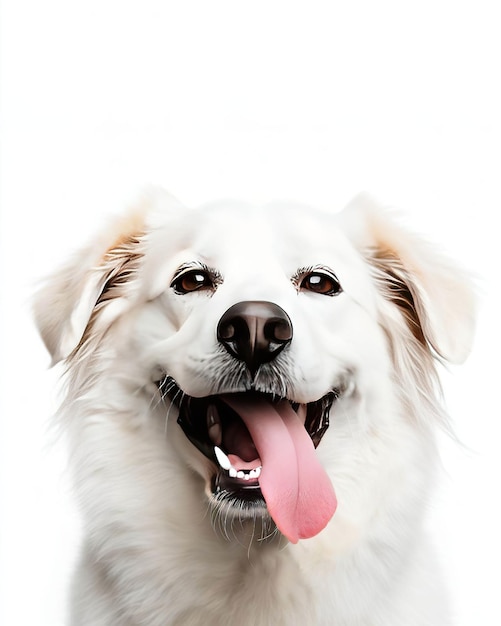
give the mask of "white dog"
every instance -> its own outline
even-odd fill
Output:
[[[155,192],[143,206],[112,227],[51,280],[36,299],[36,318],[54,362],[65,360],[68,391],[60,413],[70,441],[72,465],[86,532],[72,598],[71,625],[83,626],[442,626],[449,623],[436,563],[422,525],[437,463],[434,430],[448,424],[437,401],[436,361],[461,362],[468,354],[473,324],[473,298],[468,283],[430,246],[406,231],[371,199],[360,197],[337,216],[299,206],[275,204],[261,208],[228,203],[185,210],[167,195]]]

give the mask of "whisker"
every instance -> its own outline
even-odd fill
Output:
[[[179,407],[181,407],[181,404],[185,396],[184,392],[183,392],[179,389],[176,393],[173,399],[170,401],[165,418],[164,435],[168,434],[167,433],[168,424],[170,413],[179,395],[181,395],[181,398],[179,403]]]

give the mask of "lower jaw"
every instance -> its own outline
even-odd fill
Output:
[[[216,475],[209,486],[209,497],[211,521],[214,531],[226,541],[235,542],[248,549],[253,545],[277,545],[282,548],[289,542],[278,530],[275,523],[269,514],[259,486],[248,486],[228,491],[218,484],[218,476]]]
[[[258,483],[236,485],[221,472],[218,472],[212,479],[210,487],[211,495],[211,499],[219,503],[224,503],[233,506],[237,510],[238,514],[244,514],[248,511],[250,515],[255,515],[258,510],[269,517],[265,501]]]

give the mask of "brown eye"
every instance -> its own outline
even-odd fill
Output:
[[[300,283],[299,289],[305,291],[311,291],[323,295],[333,296],[339,294],[342,290],[341,286],[335,277],[322,272],[315,271],[304,275]]]
[[[214,288],[214,284],[209,274],[201,270],[191,270],[179,276],[172,282],[171,287],[179,294],[185,294],[201,290],[212,289]]]

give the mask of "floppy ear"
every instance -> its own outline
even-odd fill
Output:
[[[431,346],[435,353],[452,363],[461,363],[466,359],[471,348],[474,328],[475,306],[474,292],[470,280],[460,272],[430,244],[402,227],[395,215],[382,207],[370,195],[362,194],[354,199],[339,216],[352,242],[366,257],[378,273],[377,281],[385,297],[400,307],[415,337]]]
[[[144,228],[144,211],[137,211],[122,219],[115,221],[107,231],[89,246],[74,256],[69,263],[56,273],[36,295],[34,299],[34,316],[43,340],[52,357],[52,365],[68,357],[80,342],[96,305],[115,297],[117,286],[123,283],[126,276],[130,271],[131,260],[137,259],[137,247]]]

